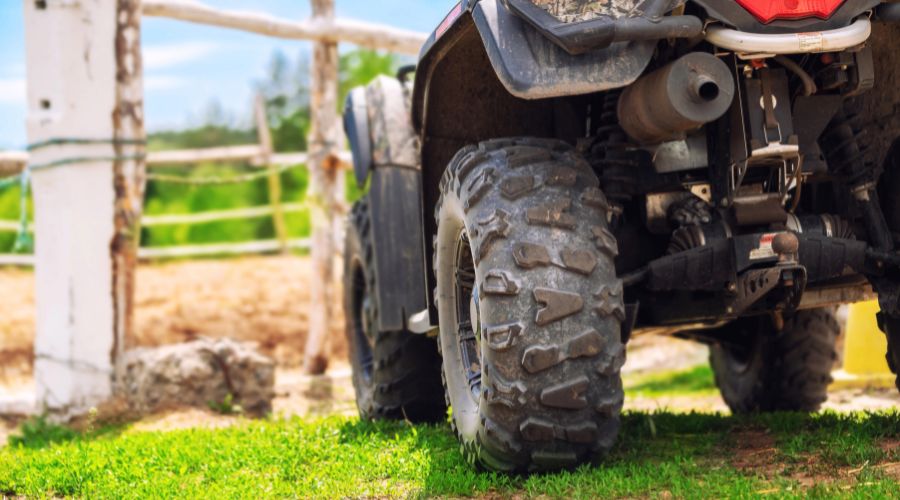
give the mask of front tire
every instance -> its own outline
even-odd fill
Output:
[[[716,382],[726,403],[735,414],[782,411],[815,412],[827,398],[827,389],[832,380],[830,374],[837,356],[835,345],[841,329],[831,308],[801,311],[786,320],[783,331],[777,332],[768,316],[741,319],[728,326],[731,339],[744,339],[744,345],[738,346],[713,345],[710,350],[710,362],[714,372]]]
[[[345,244],[344,292],[347,339],[353,374],[352,378],[360,417],[367,420],[380,419],[408,420],[414,422],[435,422],[447,418],[440,375],[440,360],[435,339],[405,331],[380,332],[377,328],[378,302],[375,292],[377,285],[374,271],[370,216],[367,199],[354,203]]]
[[[619,329],[625,315],[622,286],[615,273],[616,240],[607,228],[608,204],[588,163],[563,142],[549,140],[514,139],[489,141],[460,151],[451,162],[441,182],[441,198],[436,208],[437,229],[434,258],[446,397],[452,408],[452,422],[467,462],[492,470],[518,472],[567,468],[605,454],[616,440],[623,397],[620,370],[626,356]]]

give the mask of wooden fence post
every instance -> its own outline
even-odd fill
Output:
[[[265,101],[263,95],[258,95],[255,102],[255,114],[259,140],[262,153],[262,163],[268,170],[268,191],[269,201],[272,208],[272,217],[276,238],[279,243],[281,253],[285,254],[289,253],[289,238],[283,209],[282,198],[281,169],[272,162],[273,146],[266,112]]]
[[[53,144],[33,150],[30,160],[35,209],[36,305],[35,376],[38,403],[42,409],[60,418],[82,413],[113,396],[121,369],[118,365],[131,324],[132,299],[144,178],[142,71],[140,47],[140,0],[93,0],[89,2],[24,2],[28,85],[28,137],[32,144],[53,140]]]
[[[336,42],[315,42],[311,83],[311,131],[309,141],[310,190],[308,196],[312,202],[311,214],[313,231],[312,254],[313,267],[309,329],[304,358],[304,372],[311,374],[323,373],[328,364],[329,330],[338,299],[335,289],[335,271],[334,260],[340,249],[336,228],[341,227],[342,187],[342,164],[339,157],[343,139],[339,123],[338,104],[338,48]],[[334,0],[311,0],[313,20],[323,22],[334,18]]]

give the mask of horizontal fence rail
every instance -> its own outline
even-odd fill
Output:
[[[326,42],[346,42],[369,48],[382,49],[401,54],[417,55],[428,36],[421,33],[356,20],[315,18],[303,21],[287,21],[262,13],[220,10],[198,2],[182,0],[142,0],[143,16],[161,17],[240,30],[280,38]]]
[[[35,264],[35,259],[33,255],[4,254],[0,254],[0,266],[10,266],[33,267]]]
[[[276,252],[283,249],[283,243],[277,240],[256,241],[235,243],[190,245],[175,247],[161,247],[141,248],[138,253],[140,259],[157,259],[205,256],[251,254]],[[290,239],[287,244],[288,248],[304,250],[311,247],[310,239]]]
[[[263,157],[264,151],[260,145],[245,145],[188,150],[178,150],[148,153],[146,162],[148,167],[158,167],[209,162],[248,162],[252,163]]]
[[[307,152],[279,153],[268,154],[264,146],[257,144],[155,152],[148,152],[146,162],[148,168],[162,168],[210,163],[245,163],[262,169],[275,167],[277,171],[284,171],[286,167],[306,164],[308,160]],[[292,239],[287,241],[267,240],[233,243],[187,245],[172,247],[144,247],[139,250],[138,257],[145,260],[156,259],[268,253],[287,250],[307,250],[311,247],[308,239]],[[183,214],[144,215],[140,223],[144,227],[156,227],[178,225],[193,225],[224,221],[242,220],[301,212],[310,208],[309,203],[280,203],[261,206]],[[264,178],[269,173],[262,171],[258,174],[247,174],[230,177],[217,177],[199,178],[148,174],[149,180],[198,186],[205,186],[249,182]],[[8,151],[0,153],[0,179],[20,174],[29,162],[28,152]],[[32,255],[0,254],[0,266],[34,266],[34,259]],[[0,232],[14,232],[22,230],[22,220],[0,220]],[[351,160],[351,153],[343,150],[339,155],[341,161],[348,164]],[[25,231],[31,232],[34,228],[29,220]]]
[[[6,220],[0,220],[0,231],[12,232],[19,231],[21,227],[20,221]]]
[[[192,225],[231,220],[236,220],[256,218],[270,216],[276,212],[276,208],[272,205],[217,211],[210,211],[187,214],[174,214],[142,216],[141,225],[145,227],[180,225]],[[296,213],[307,209],[309,205],[302,203],[282,204],[280,209],[284,213]]]
[[[7,177],[20,173],[28,161],[29,157],[28,152],[12,151],[0,151],[0,177]]]
[[[148,168],[160,168],[184,165],[193,165],[203,163],[237,163],[242,162],[258,167],[297,165],[307,163],[308,156],[307,152],[274,153],[267,156],[260,144],[232,146],[155,152],[147,153],[146,164]],[[22,173],[29,160],[29,153],[20,151],[6,151],[0,153],[0,178],[10,177]],[[339,154],[340,161],[348,163],[352,160],[351,152],[344,151]]]

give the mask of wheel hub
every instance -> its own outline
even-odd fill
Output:
[[[376,330],[375,325],[374,310],[371,299],[367,290],[363,298],[362,305],[362,329],[366,338],[371,342],[374,337],[373,333]]]
[[[468,237],[464,231],[460,234],[457,246],[455,273],[456,289],[457,339],[460,352],[461,369],[464,373],[473,401],[479,401],[481,393],[481,376],[480,305],[474,261]]]

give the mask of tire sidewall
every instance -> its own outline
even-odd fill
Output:
[[[471,399],[467,382],[463,376],[462,366],[463,362],[457,335],[458,322],[457,313],[455,309],[456,299],[455,275],[456,255],[461,232],[470,230],[465,226],[465,216],[461,202],[456,195],[448,193],[439,211],[436,244],[436,273],[437,291],[436,296],[439,315],[440,342],[443,359],[442,370],[450,401],[455,402],[452,406],[453,418],[459,434],[467,440],[474,441],[479,425],[479,408],[481,401],[471,404],[459,404]]]
[[[717,344],[710,347],[710,363],[716,375],[716,380],[723,398],[732,410],[741,413],[765,410],[755,406],[760,399],[766,383],[768,362],[770,358],[771,340],[767,333],[763,332],[761,326],[756,326],[745,356],[738,356],[733,349]]]
[[[352,381],[354,386],[360,417],[364,419],[373,419],[374,405],[374,373],[367,377],[361,364],[359,340],[356,332],[355,315],[353,309],[358,305],[354,303],[354,276],[357,271],[362,271],[367,288],[370,281],[369,270],[366,265],[360,231],[358,217],[368,216],[363,201],[361,205],[356,207],[347,228],[345,240],[344,265],[344,291],[345,332],[348,349],[348,354],[352,369]]]

